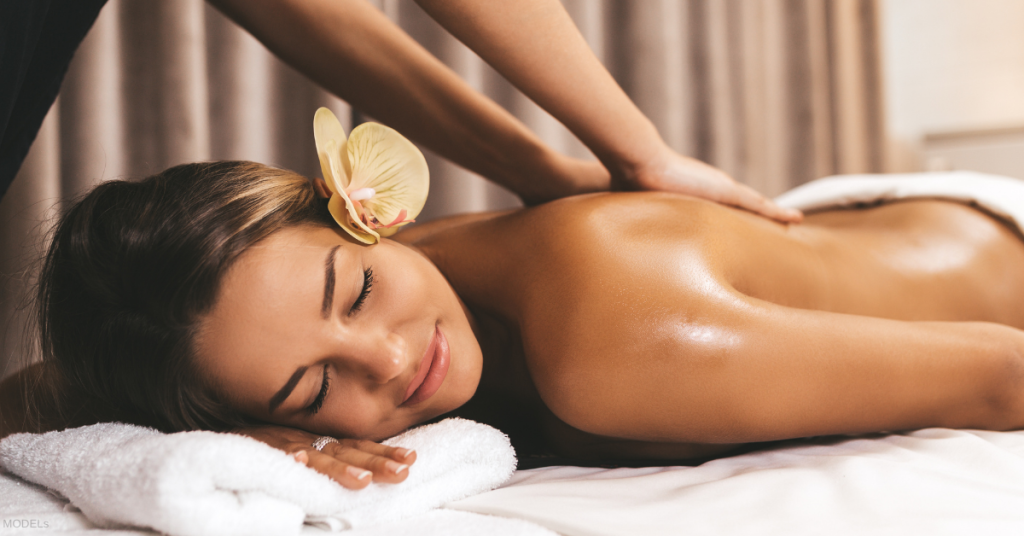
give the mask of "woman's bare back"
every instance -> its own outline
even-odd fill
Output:
[[[568,455],[635,457],[699,457],[728,448],[729,443],[870,430],[885,423],[939,425],[920,413],[887,420],[842,416],[782,417],[777,424],[741,434],[735,427],[755,428],[749,419],[731,413],[778,403],[777,411],[795,412],[829,391],[829,372],[803,372],[828,360],[817,355],[830,352],[830,331],[862,330],[864,349],[852,346],[834,359],[838,365],[861,351],[877,356],[872,344],[901,344],[927,336],[916,323],[870,324],[881,320],[992,322],[1024,328],[1024,245],[1014,231],[984,213],[961,204],[929,200],[899,202],[865,209],[828,211],[810,215],[803,225],[784,226],[747,213],[698,200],[666,194],[614,194],[575,198],[439,232],[418,242],[480,319],[486,367],[473,417],[504,413],[505,420],[542,418],[549,447]],[[746,405],[725,403],[706,388],[717,381],[729,386],[755,380],[730,371],[755,369],[762,366],[760,381],[789,384],[753,395]],[[881,360],[878,368],[897,366],[898,355]],[[943,345],[971,344],[972,333]],[[659,427],[658,411],[677,423]],[[674,413],[704,412],[703,418],[682,418]],[[836,392],[857,393],[857,385],[845,385]],[[787,351],[806,355],[776,359]],[[817,329],[821,347],[810,346]]]
[[[918,200],[893,203],[863,209],[835,210],[809,215],[805,224],[786,229],[782,238],[803,251],[773,257],[753,240],[740,240],[749,256],[736,270],[732,284],[743,293],[781,304],[808,309],[909,320],[990,321],[1020,327],[1024,326],[1024,309],[1018,305],[1024,293],[1024,244],[1016,231],[987,214],[960,203],[934,200]],[[748,225],[762,227],[756,219]],[[760,262],[767,270],[754,268]]]

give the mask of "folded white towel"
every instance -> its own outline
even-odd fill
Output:
[[[1024,181],[1008,177],[967,171],[924,173],[843,175],[828,177],[804,184],[777,197],[775,201],[781,206],[809,211],[864,203],[871,204],[894,200],[920,198],[933,198],[953,200],[977,205],[1002,218],[1024,232]]]
[[[0,465],[12,473],[62,493],[94,524],[111,528],[127,526],[148,527],[174,536],[281,535],[298,534],[304,521],[335,530],[379,524],[420,514],[449,502],[495,488],[508,479],[515,469],[515,456],[507,437],[492,427],[461,419],[451,419],[414,429],[384,443],[415,449],[419,458],[402,484],[373,484],[360,491],[347,490],[330,479],[297,462],[283,452],[248,437],[208,432],[165,434],[149,429],[115,422],[44,434],[17,434],[0,441]]]

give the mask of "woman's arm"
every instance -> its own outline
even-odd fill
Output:
[[[500,2],[481,2],[477,0],[416,0],[431,16],[478,54],[533,100],[563,123],[593,151],[611,173],[614,188],[624,190],[661,190],[674,191],[736,206],[782,221],[800,221],[799,211],[782,209],[755,191],[734,181],[721,170],[672,151],[661,138],[655,127],[632,102],[593,53],[558,0],[507,0]]]
[[[529,204],[577,194],[617,188],[671,190],[737,206],[783,221],[799,221],[800,212],[782,209],[745,185],[738,184],[718,169],[675,153],[664,144],[653,125],[640,113],[591,52],[564,10],[556,0],[509,2],[421,1],[431,15],[475,50],[525,92],[574,131],[614,173],[615,185],[601,164],[572,159],[551,150],[507,111],[477,92],[364,0],[209,0],[213,4],[263,42],[274,53],[329,90],[435,152],[514,191]]]
[[[531,204],[570,195],[609,189],[609,173],[598,163],[572,159],[550,149],[518,120],[491,100],[478,93],[365,0],[209,0],[215,6],[263,42],[275,54],[358,109],[386,123],[449,160],[509,188]]]
[[[590,433],[634,439],[712,443],[750,442],[822,435],[941,427],[1003,430],[1024,428],[1024,331],[1003,325],[978,322],[910,322],[785,307],[739,295],[713,299],[695,295],[690,319],[651,330],[651,338],[664,348],[677,348],[677,355],[644,360],[649,366],[620,366],[632,357],[619,355],[587,363],[584,374],[574,375],[575,396],[554,400],[553,411],[569,424]]]

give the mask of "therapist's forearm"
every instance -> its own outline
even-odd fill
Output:
[[[632,102],[593,53],[561,4],[558,0],[503,0],[499,2],[482,2],[478,0],[416,0],[431,16],[477,53],[527,95],[563,123],[593,151],[612,173],[625,172],[643,164],[662,148],[663,142],[655,127]]]
[[[271,51],[330,91],[362,111],[385,122],[417,142],[464,167],[508,187],[526,200],[540,200],[608,188],[608,174],[597,165],[567,158],[551,150],[507,111],[477,92],[364,0],[209,0],[214,5],[261,40]]]

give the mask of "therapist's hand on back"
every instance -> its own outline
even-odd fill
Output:
[[[737,182],[722,170],[695,159],[681,155],[666,146],[662,146],[642,164],[634,166],[620,173],[612,173],[611,190],[629,191],[642,190],[674,192],[693,196],[740,208],[785,223],[800,223],[804,215],[798,210],[782,208],[749,186]]]
[[[320,451],[315,450],[312,445],[320,436],[302,430],[276,425],[266,425],[235,429],[233,433],[252,437],[293,456],[297,461],[331,478],[348,489],[362,489],[372,482],[385,483],[400,483],[408,477],[410,467],[416,460],[416,452],[408,449],[387,446],[367,440],[339,439],[337,443],[329,443]]]

